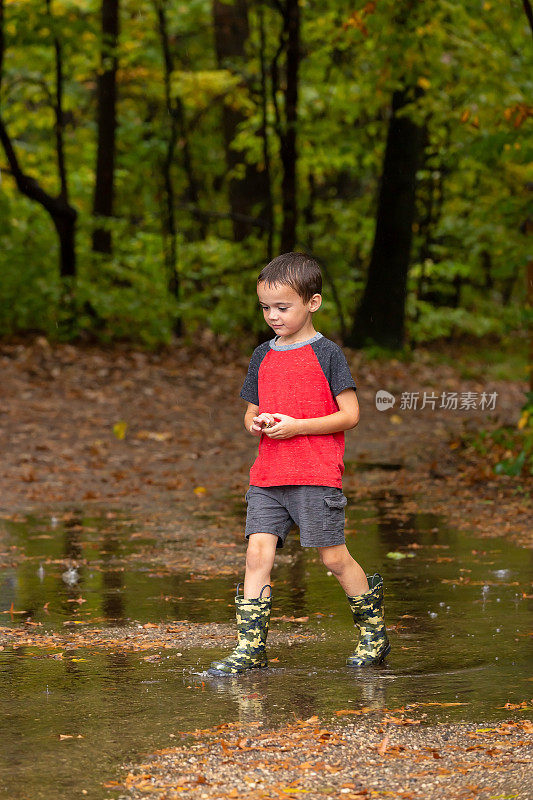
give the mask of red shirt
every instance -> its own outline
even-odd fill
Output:
[[[343,390],[356,387],[344,354],[338,345],[318,333],[309,340],[291,345],[276,345],[278,337],[261,345],[254,351],[240,395],[244,399],[259,406],[259,414],[265,412],[286,414],[298,419],[307,419],[326,416],[337,412],[339,408],[336,397]],[[342,488],[343,462],[345,444],[344,431],[330,434],[300,435],[281,440],[271,439],[265,434],[261,435],[257,457],[250,470],[250,484],[260,486],[291,485],[318,485]]]

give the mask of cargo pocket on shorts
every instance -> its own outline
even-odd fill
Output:
[[[324,497],[323,530],[335,530],[342,529],[344,525],[345,515],[344,509],[347,504],[347,499],[342,493]]]

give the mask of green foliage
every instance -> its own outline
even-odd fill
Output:
[[[522,408],[522,413],[518,425],[518,430],[521,434],[516,442],[516,438],[511,433],[508,440],[503,443],[506,448],[506,457],[496,464],[494,470],[496,474],[504,474],[514,476],[525,474],[533,475],[533,391],[526,393],[526,401]]]
[[[411,297],[408,309],[410,319],[409,330],[411,340],[415,342],[429,342],[433,340],[444,338],[460,338],[464,336],[482,338],[492,334],[502,336],[511,330],[515,330],[521,326],[521,316],[520,309],[516,307],[503,308],[498,304],[485,301],[473,307],[461,307],[457,308],[443,307],[435,307],[431,303],[423,301],[414,302],[414,297]]]
[[[57,255],[57,241],[46,214],[39,206],[19,197],[9,198],[0,193],[0,245],[2,278],[0,282],[0,335],[4,336],[23,331],[50,331],[50,309],[54,304],[59,284],[56,265]],[[43,258],[43,252],[47,254],[47,258]]]
[[[506,425],[490,430],[483,430],[472,436],[464,437],[463,444],[467,447],[471,447],[485,460],[492,464],[494,475],[505,475],[510,477],[529,476],[533,475],[533,392],[529,391],[526,395],[526,401],[522,408],[521,416],[516,427]]]
[[[219,66],[214,48],[211,0],[164,1],[173,68],[169,79],[175,118],[166,109],[163,51],[154,1],[121,2],[115,208],[112,258],[97,258],[90,248],[96,153],[95,89],[100,60],[100,3],[95,0],[51,0],[51,16],[42,0],[13,0],[5,5],[5,48],[0,101],[3,117],[23,169],[53,195],[60,192],[53,116],[56,99],[55,39],[62,47],[65,153],[70,201],[80,214],[76,242],[77,274],[75,282],[59,278],[59,246],[51,218],[37,205],[20,196],[0,149],[0,336],[36,329],[57,337],[133,338],[151,347],[171,340],[178,318],[188,336],[204,327],[233,336],[255,335],[265,328],[255,297],[255,276],[267,259],[266,235],[258,230],[243,242],[234,242],[229,197],[230,180],[244,175],[246,162],[264,171],[260,69],[260,15],[264,20],[268,92],[266,108],[274,220],[274,254],[279,250],[282,215],[281,194],[282,171],[276,105],[283,111],[282,91],[273,99],[269,68],[281,41],[282,20],[274,4],[249,4],[247,55]],[[407,302],[408,342],[417,343],[455,336],[505,335],[524,326],[525,287],[521,274],[529,256],[524,228],[533,176],[529,105],[533,87],[530,33],[521,4],[446,0],[414,4],[389,0],[353,6],[337,0],[301,2],[302,25],[298,121],[298,249],[312,250],[325,265],[324,301],[317,320],[325,334],[337,335],[349,326],[364,286],[373,243],[377,197],[393,90],[407,85],[421,91],[402,112],[428,127],[428,143],[420,172]],[[175,207],[178,296],[172,295],[168,235],[163,235],[167,201],[164,172],[173,126],[177,130],[170,171]],[[223,129],[223,109],[240,114],[230,149],[243,160],[229,171]]]

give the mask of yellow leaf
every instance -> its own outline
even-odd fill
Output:
[[[418,87],[419,85],[422,89],[427,90],[429,89],[431,85],[430,81],[426,78],[424,77],[420,77],[417,81]]]
[[[396,425],[402,423],[402,420],[400,416],[396,414],[392,414],[394,415],[391,415],[390,420],[391,423]]]
[[[124,440],[128,426],[126,422],[122,420],[114,424],[113,428],[113,432],[116,438],[120,440]]]
[[[529,410],[524,410],[519,420],[517,425],[518,429],[522,429],[527,425],[529,418],[530,414]]]
[[[207,489],[205,487],[201,486],[196,486],[193,491],[197,495],[202,495],[206,493],[207,491]]]

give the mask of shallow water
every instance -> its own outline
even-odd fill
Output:
[[[203,670],[225,650],[155,651],[160,660],[150,662],[151,653],[96,652],[82,649],[66,651],[59,661],[43,648],[7,647],[0,653],[2,741],[0,768],[0,791],[13,800],[28,798],[116,797],[117,791],[101,784],[121,777],[117,766],[154,749],[171,745],[179,732],[235,721],[273,725],[314,715],[333,716],[336,711],[406,707],[408,715],[434,722],[506,719],[523,712],[504,708],[506,703],[517,704],[531,697],[533,671],[530,644],[532,566],[530,554],[499,539],[478,539],[450,530],[439,516],[416,513],[413,503],[404,504],[401,497],[384,495],[364,504],[350,497],[347,540],[352,553],[369,570],[378,570],[384,575],[392,651],[384,666],[357,672],[344,667],[344,659],[353,647],[354,631],[342,590],[316,559],[315,551],[300,549],[295,532],[275,565],[273,616],[310,617],[305,623],[272,621],[271,626],[320,634],[321,639],[270,648],[271,668],[237,678],[209,679]],[[186,571],[172,573],[150,564],[158,543],[124,516],[112,520],[80,515],[67,523],[33,517],[17,522],[3,522],[0,582],[0,612],[24,610],[26,614],[2,613],[0,625],[25,625],[24,620],[43,623],[38,632],[97,622],[99,627],[180,619],[227,622],[232,618],[234,586],[238,576],[197,581]],[[183,547],[174,531],[165,546]],[[22,553],[26,556],[18,566],[11,566],[10,556]],[[357,725],[357,715],[341,715],[338,719]],[[397,560],[386,555],[393,552],[413,555]],[[237,515],[243,515],[242,505],[231,497]],[[81,566],[68,575],[69,560]]]

